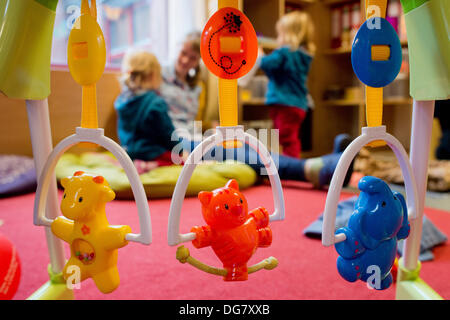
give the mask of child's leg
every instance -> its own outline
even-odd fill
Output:
[[[269,115],[272,120],[272,125],[274,129],[279,129],[279,116],[278,114],[279,108],[277,105],[273,105],[269,107]]]
[[[273,106],[271,109],[271,114],[274,124],[274,128],[279,130],[279,142],[283,149],[282,151],[283,155],[292,157],[297,158],[300,156],[301,149],[301,145],[299,135],[300,126],[306,116],[306,112],[303,110],[295,107],[281,106]]]
[[[329,184],[337,164],[343,151],[351,141],[350,136],[347,135],[343,136],[339,135],[335,140],[336,152],[315,158],[303,159],[294,158],[272,153],[272,159],[278,169],[279,176],[283,180],[291,180],[304,181],[313,183],[315,187],[320,188]],[[258,175],[265,175],[264,166],[256,151],[246,145],[242,148],[236,149],[245,155],[244,161],[239,158],[234,158],[240,161],[246,163],[252,167]],[[353,170],[353,165],[351,165],[347,173],[344,181],[344,185],[348,184]]]
[[[139,175],[143,174],[152,170],[158,167],[165,166],[169,166],[174,164],[172,160],[172,154],[169,150],[156,158],[152,160],[148,161],[137,159],[136,158],[133,162],[136,168]],[[179,162],[177,163],[182,163],[182,162],[181,158],[175,155],[173,155],[175,159]]]

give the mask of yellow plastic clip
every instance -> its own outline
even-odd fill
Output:
[[[91,7],[88,0],[82,0],[81,7],[81,15],[75,22],[69,36],[68,45],[68,63],[69,69],[74,80],[82,86],[82,108],[81,127],[86,128],[98,128],[96,90],[96,84],[102,75],[106,64],[106,48],[103,34],[101,29],[97,22],[96,4],[96,0],[91,0]]]

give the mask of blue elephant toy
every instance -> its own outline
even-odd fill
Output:
[[[345,241],[335,244],[335,248],[339,255],[337,262],[337,268],[340,275],[349,282],[354,282],[358,279],[365,282],[374,289],[383,290],[389,287],[393,283],[393,278],[390,272],[396,256],[397,240],[404,239],[409,236],[410,226],[408,220],[407,209],[404,197],[399,192],[393,192],[383,180],[367,175],[360,180],[358,186],[361,191],[355,205],[355,209],[348,222],[348,226],[337,230],[336,234],[344,233],[346,237]]]

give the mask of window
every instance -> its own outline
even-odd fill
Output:
[[[186,34],[194,30],[202,30],[206,17],[206,6],[207,0],[97,0],[98,16],[98,21],[105,37],[107,52],[107,68],[120,68],[121,62],[125,53],[130,47],[139,48],[150,51],[155,54],[162,65],[170,64],[177,57],[180,44]],[[81,0],[60,0],[57,7],[53,38],[52,55],[52,65],[67,66],[67,42],[73,23],[80,14],[80,6]]]
[[[166,0],[97,0],[98,20],[104,34],[107,51],[107,67],[112,68],[120,68],[121,61],[126,51],[131,47],[144,49],[153,52],[162,63],[166,63],[168,48],[167,32],[168,26],[168,13]],[[67,44],[70,31],[75,20],[80,14],[80,0],[60,0],[57,8],[53,38],[52,55],[52,65],[67,65]]]
[[[150,7],[148,3],[142,5],[138,5],[134,6],[133,11],[133,38],[135,43],[142,43],[150,40],[150,30],[151,32],[149,20],[148,18],[150,14]]]
[[[129,45],[128,30],[131,20],[128,10],[124,10],[117,19],[113,20],[107,20],[107,24],[109,31],[109,46],[112,55],[115,52],[120,52],[126,49]],[[131,44],[132,44],[132,38],[130,40]]]

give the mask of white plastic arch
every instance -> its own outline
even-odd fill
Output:
[[[123,167],[130,182],[131,186],[138,210],[140,229],[140,234],[129,233],[125,236],[127,240],[148,245],[152,240],[152,234],[150,213],[146,194],[132,161],[127,154],[116,142],[109,138],[104,136],[104,130],[100,128],[93,129],[89,128],[76,127],[76,133],[62,140],[53,150],[49,156],[39,178],[38,183],[34,206],[34,224],[37,225],[50,227],[53,220],[49,219],[45,216],[47,199],[50,183],[54,177],[54,173],[57,162],[63,153],[71,147],[81,142],[90,142],[102,146],[114,155]]]
[[[274,203],[274,211],[270,216],[270,221],[284,220],[285,212],[285,207],[281,183],[276,166],[267,149],[258,139],[247,133],[245,133],[242,126],[235,126],[233,127],[217,127],[216,133],[203,140],[192,152],[187,159],[180,174],[179,178],[174,190],[170,207],[168,229],[168,244],[171,246],[190,241],[195,240],[195,233],[180,234],[179,230],[182,204],[184,200],[188,184],[196,166],[201,160],[204,155],[216,145],[231,140],[237,140],[248,145],[257,151],[266,169],[272,188]]]
[[[349,167],[352,161],[361,149],[370,142],[377,140],[384,140],[393,151],[399,162],[405,182],[407,209],[408,207],[408,217],[410,220],[416,218],[419,205],[418,202],[418,192],[417,187],[408,156],[401,143],[394,137],[386,132],[386,126],[379,126],[375,127],[363,127],[361,135],[357,138],[346,148],[339,161],[332,178],[327,196],[323,215],[322,238],[322,245],[329,246],[346,240],[345,234],[341,233],[335,235],[335,230],[336,212],[344,180]]]

